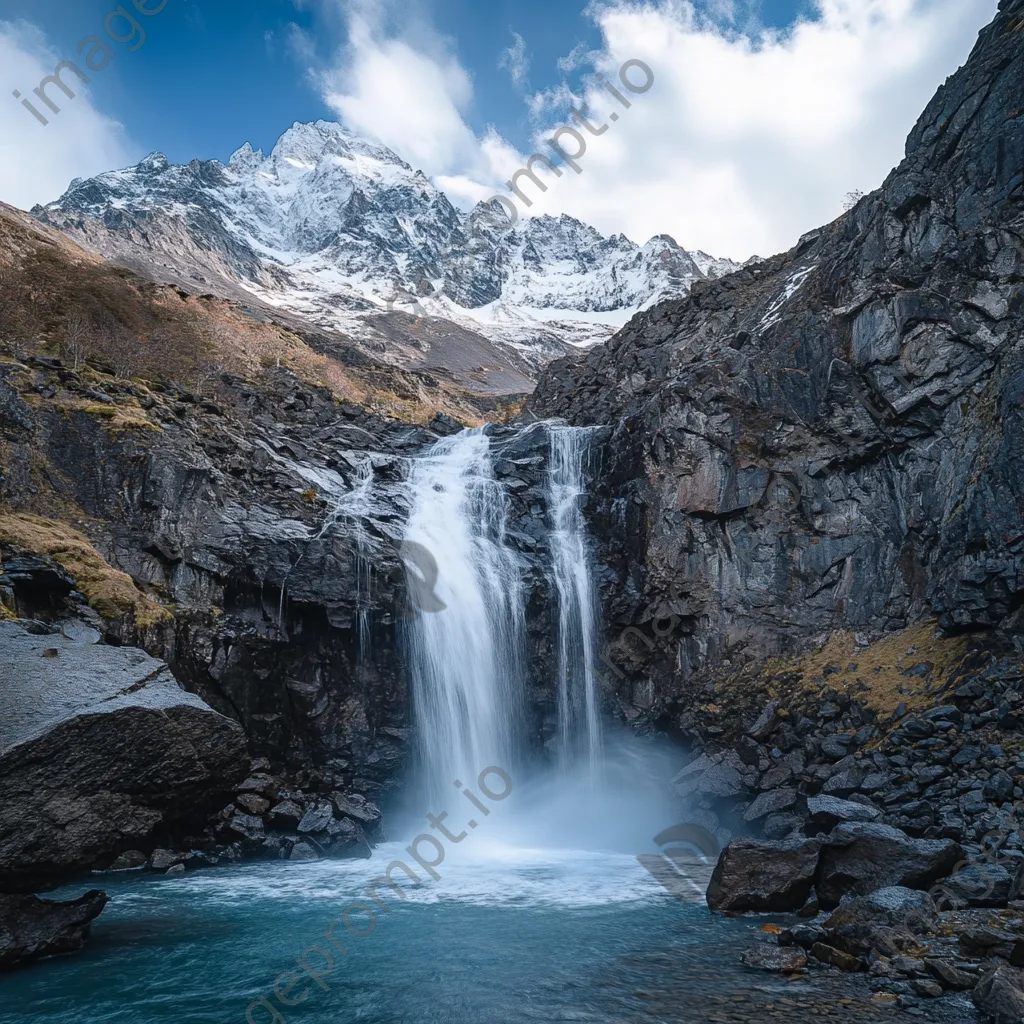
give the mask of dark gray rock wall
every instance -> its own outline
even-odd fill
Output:
[[[940,89],[909,138],[906,158],[880,188],[840,219],[804,237],[794,249],[716,282],[699,283],[685,301],[664,303],[636,317],[605,346],[551,365],[528,406],[535,414],[612,427],[591,513],[609,575],[603,589],[611,633],[675,613],[683,623],[671,654],[661,662],[639,650],[632,667],[662,680],[797,649],[840,628],[876,635],[932,617],[950,631],[1012,625],[1024,591],[1024,338],[1024,2],[1003,0],[997,20],[983,32],[969,62]]]
[[[462,426],[441,415],[423,427],[380,418],[304,385],[286,371],[270,373],[260,386],[228,377],[218,382],[212,401],[78,373],[39,361],[30,368],[0,363],[0,428],[6,441],[0,481],[0,506],[72,519],[110,562],[174,612],[173,625],[154,635],[133,633],[130,623],[107,623],[106,639],[138,644],[165,658],[179,681],[215,709],[243,725],[251,757],[267,759],[275,772],[306,792],[354,791],[376,800],[395,786],[415,752],[402,633],[412,614],[398,549],[409,508],[406,480],[411,458]],[[531,736],[536,744],[553,732],[552,608],[547,580],[546,431],[494,427],[497,477],[507,481],[513,521],[509,539],[521,554],[529,597]],[[16,590],[33,591],[21,614],[48,615],[46,594],[61,601],[74,581],[26,551],[0,551]],[[157,429],[110,429],[109,420],[81,409],[100,388],[116,409],[146,416]]]

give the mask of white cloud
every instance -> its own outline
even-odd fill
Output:
[[[580,43],[568,54],[558,59],[557,66],[562,73],[567,74],[594,62],[600,55],[600,51],[590,51],[585,43]]]
[[[464,121],[463,114],[473,94],[469,76],[454,58],[429,56],[401,38],[380,38],[376,26],[361,14],[354,14],[349,21],[349,46],[341,67],[322,76],[324,101],[352,128],[373,135],[408,161],[430,173],[458,172],[474,165],[481,145]]]
[[[583,96],[597,121],[614,111],[621,115],[600,138],[589,137],[581,175],[562,175],[543,196],[538,193],[530,214],[568,212],[608,232],[623,232],[639,241],[666,231],[686,246],[738,258],[784,250],[802,233],[839,215],[847,191],[874,189],[901,158],[906,134],[940,82],[964,60],[980,27],[993,17],[997,0],[814,0],[815,17],[801,20],[785,32],[763,29],[752,16],[755,4],[720,1],[702,16],[689,0],[611,0],[587,9],[604,36],[602,49],[588,52],[578,47],[559,62],[563,74],[589,64],[615,81],[624,60],[643,59],[655,73],[654,86],[625,111],[592,77],[581,83],[564,81],[524,98],[529,112],[549,125],[533,140],[538,151],[551,152],[545,140],[567,119],[573,98]],[[353,127],[369,132],[452,189],[452,199],[464,203],[487,187],[499,193],[526,158],[493,132],[479,139],[465,121],[472,99],[472,80],[447,47],[420,34],[390,37],[378,21],[360,14],[349,19],[349,48],[339,70],[326,77],[325,100]]]
[[[0,136],[5,140],[5,157],[0,163],[0,200],[23,209],[57,199],[75,177],[86,177],[137,162],[142,154],[127,138],[122,126],[99,111],[72,72],[63,76],[77,96],[67,100],[51,86],[50,93],[60,99],[61,114],[55,114],[43,107],[42,112],[50,117],[45,127],[11,94],[15,89],[34,102],[33,89],[67,56],[54,52],[39,29],[26,22],[0,21]]]
[[[685,246],[740,258],[788,249],[800,234],[839,215],[847,191],[876,188],[902,156],[905,137],[936,88],[966,57],[978,29],[995,15],[996,0],[817,0],[818,18],[799,22],[786,33],[761,29],[738,32],[699,15],[687,0],[666,0],[660,4],[610,3],[590,8],[605,40],[596,66],[617,84],[620,64],[634,57],[644,60],[655,71],[655,84],[626,110],[596,82],[589,82],[584,95],[599,126],[613,110],[621,115],[603,136],[589,139],[581,176],[569,172],[538,198],[530,213],[566,211],[606,231],[621,231],[639,240],[667,231]],[[557,122],[533,140],[539,151]]]
[[[526,44],[524,38],[517,33],[513,32],[515,42],[512,46],[502,51],[498,66],[508,71],[514,85],[520,88],[526,86],[530,63],[526,55]]]
[[[554,112],[561,111],[567,112],[571,108],[580,106],[582,100],[567,83],[563,82],[556,87],[540,91],[527,98],[527,105],[532,118],[536,120],[548,115],[548,111]]]

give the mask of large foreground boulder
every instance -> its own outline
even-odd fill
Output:
[[[223,804],[249,768],[242,728],[181,688],[165,664],[136,649],[98,645],[16,622],[0,622],[0,877],[8,891],[32,891],[83,870],[107,863],[124,850],[145,847],[156,830],[191,821]]]
[[[883,887],[898,886],[914,889],[926,889],[938,880],[948,875],[965,854],[960,846],[951,840],[935,840],[913,839],[898,829],[879,823],[846,822],[838,825],[828,837],[822,849],[816,888],[822,907],[836,907],[847,893],[865,895]]]
[[[108,899],[107,894],[93,889],[77,900],[70,902],[57,902],[40,899],[33,895],[0,895],[0,970],[49,956],[71,952],[81,949],[88,937],[92,922],[103,911]]]
[[[740,838],[729,843],[722,852],[714,870],[707,892],[707,903],[711,910],[739,912],[743,911],[778,912],[797,910],[807,901],[813,884],[821,845],[820,840],[799,838],[775,841]]]

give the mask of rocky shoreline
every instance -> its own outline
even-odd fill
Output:
[[[832,664],[810,678],[786,668],[759,681],[767,689],[785,690],[785,697],[758,706],[758,688],[749,678],[724,681],[681,716],[680,725],[695,745],[695,756],[673,782],[690,820],[712,830],[725,845],[708,890],[708,907],[723,913],[797,914],[803,921],[777,927],[744,956],[750,968],[798,974],[812,964],[838,972],[865,972],[878,1004],[918,1010],[954,992],[970,992],[979,1010],[995,1020],[1018,1020],[1024,1009],[1024,856],[1024,733],[1017,712],[1024,702],[1024,661],[1007,640],[989,636],[967,645],[966,654],[945,677],[907,648],[909,666],[895,711],[882,718],[856,683],[857,666]],[[867,644],[858,655],[870,665],[878,653]]]

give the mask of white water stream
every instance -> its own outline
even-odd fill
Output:
[[[595,593],[591,577],[586,528],[581,506],[585,493],[584,465],[588,443],[588,430],[557,426],[550,429],[549,503],[552,526],[550,536],[553,580],[558,599],[558,634],[559,754],[564,768],[583,761],[595,785],[601,772],[602,740],[596,662],[598,646],[598,624]]]
[[[410,479],[412,510],[404,537],[420,553],[409,573],[413,590],[436,598],[435,605],[415,614],[409,628],[412,681],[423,763],[431,794],[447,793],[455,780],[472,779],[486,765],[511,766],[521,734],[526,682],[523,655],[525,649],[524,594],[520,560],[505,538],[509,501],[501,483],[494,477],[492,440],[483,429],[467,431],[440,442],[414,464]],[[584,464],[589,431],[546,424],[550,440],[547,493],[552,591],[557,603],[557,683],[559,707],[557,754],[564,772],[584,767],[593,783],[600,777],[602,740],[596,666],[598,624],[585,524],[581,507],[585,494]]]
[[[493,477],[490,438],[481,430],[469,430],[441,441],[414,463],[410,478],[412,508],[404,539],[418,546],[437,566],[421,564],[409,566],[411,590],[433,594],[433,606],[421,600],[407,627],[413,695],[425,785],[429,799],[444,805],[456,781],[472,783],[484,767],[495,765],[512,770],[522,721],[524,608],[520,566],[515,551],[504,543],[508,502],[503,488]]]
[[[519,446],[479,428],[440,441],[414,462],[409,479],[411,512],[405,529],[405,545],[413,545],[413,559],[407,558],[410,591],[420,609],[407,624],[407,649],[419,751],[419,790],[414,817],[426,809],[452,807],[457,782],[472,787],[483,769],[496,764],[515,779],[515,795],[487,824],[491,856],[532,859],[541,851],[566,850],[629,854],[649,849],[651,838],[674,821],[668,782],[674,773],[672,755],[614,729],[603,735],[597,665],[601,623],[583,507],[587,486],[588,431],[545,422],[526,429],[547,432],[544,496],[548,559],[545,567],[552,606],[554,665],[527,665],[525,561],[508,537],[511,498],[494,472],[494,462]],[[549,745],[555,771],[534,753],[529,758],[529,686],[557,689],[557,724]]]

